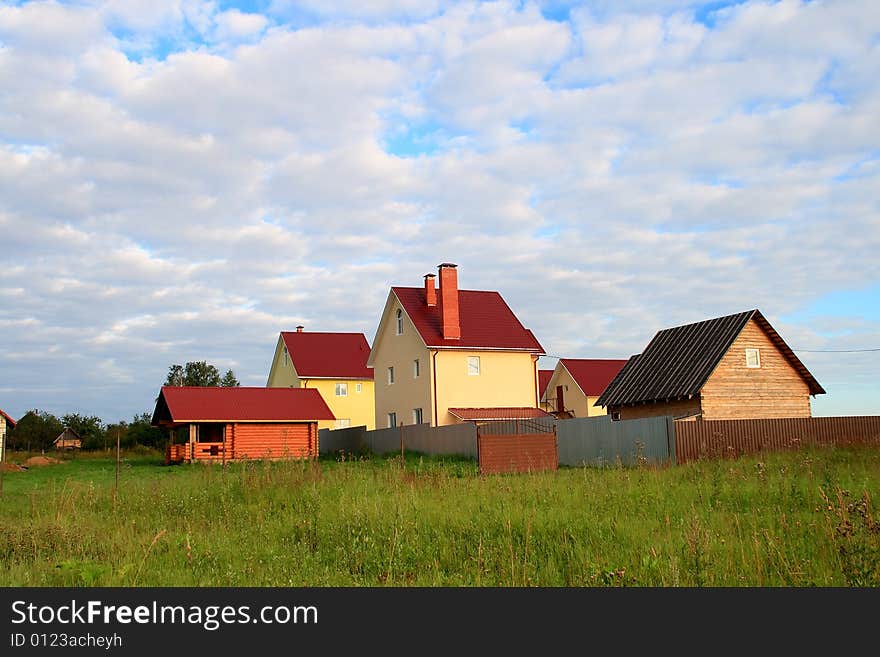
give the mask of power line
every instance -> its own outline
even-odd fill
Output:
[[[793,351],[816,353],[853,353],[876,352],[880,352],[880,348],[857,349],[831,350],[820,350],[802,349],[792,348]]]

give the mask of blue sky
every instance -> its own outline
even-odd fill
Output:
[[[252,2],[83,0],[0,3],[0,408],[18,418],[30,409],[95,414],[110,422],[148,411],[170,364],[203,359],[234,370],[245,385],[264,385],[278,332],[302,324],[309,330],[363,331],[371,341],[389,285],[416,285],[441,262],[457,262],[461,287],[498,290],[552,356],[621,358],[640,351],[659,329],[759,307],[829,393],[812,401],[815,415],[880,414],[880,122],[880,11],[875,2],[658,2],[504,2],[256,0]]]

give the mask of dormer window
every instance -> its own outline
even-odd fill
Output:
[[[403,314],[401,309],[396,310],[396,335],[403,335]]]
[[[746,368],[760,368],[760,356],[759,349],[753,348],[745,348]]]

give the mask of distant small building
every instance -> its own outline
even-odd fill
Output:
[[[614,420],[666,415],[681,419],[761,419],[811,416],[810,397],[826,392],[759,310],[756,309],[659,331],[641,354],[632,356],[598,399],[595,405],[605,407]]]
[[[63,431],[53,442],[53,444],[56,450],[66,450],[81,449],[82,443],[80,436],[71,428],[67,427]]]
[[[552,404],[545,400],[545,395],[549,382],[553,375],[554,371],[553,369],[539,369],[538,374],[538,378],[539,384],[538,384],[540,400],[541,400],[540,407],[543,411],[550,412],[554,410]]]
[[[607,414],[603,408],[595,406],[596,401],[608,385],[627,363],[626,359],[586,359],[564,358],[559,360],[545,388],[542,399],[546,409],[558,418],[587,417]]]
[[[0,462],[3,461],[6,440],[7,429],[15,429],[16,423],[7,413],[0,409]]]

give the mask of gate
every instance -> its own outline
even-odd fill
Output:
[[[516,472],[531,472],[555,470],[558,468],[558,451],[555,419],[551,418],[545,419],[525,419],[486,423],[477,426],[477,444],[480,474],[492,474]]]

